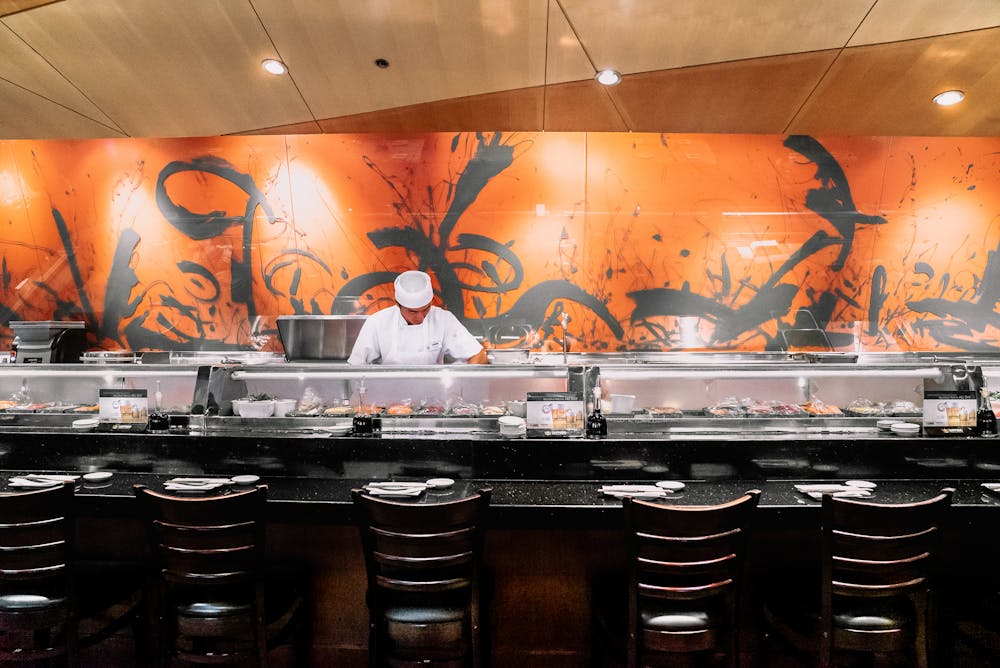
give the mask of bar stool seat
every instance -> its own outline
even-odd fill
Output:
[[[213,617],[229,615],[240,615],[245,614],[252,609],[252,605],[248,604],[235,604],[223,601],[219,602],[205,601],[199,601],[186,605],[176,606],[177,614],[204,617]]]
[[[7,612],[21,612],[36,611],[61,607],[67,604],[67,599],[64,597],[54,597],[30,594],[14,594],[8,595],[0,596],[0,611]]]
[[[646,609],[640,615],[643,627],[652,630],[678,632],[684,631],[688,632],[705,631],[716,626],[715,616],[703,610],[656,610]]]
[[[383,612],[387,621],[411,624],[440,624],[449,622],[462,621],[465,609],[458,607],[445,608],[441,607],[427,607],[408,606],[404,607],[389,607]]]

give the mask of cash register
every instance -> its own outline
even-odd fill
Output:
[[[79,363],[86,346],[86,329],[84,321],[11,321],[9,325],[14,335],[14,344],[17,350],[13,362],[24,364],[62,363]]]

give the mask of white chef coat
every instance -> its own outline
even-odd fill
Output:
[[[405,321],[397,305],[384,309],[369,317],[363,324],[348,360],[350,364],[425,365],[444,363],[445,354],[456,360],[465,361],[480,352],[482,345],[468,331],[451,312],[433,305],[421,324],[412,326]]]

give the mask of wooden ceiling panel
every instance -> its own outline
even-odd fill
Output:
[[[525,89],[474,96],[453,100],[447,100],[318,121],[321,127],[327,133],[394,132],[437,132],[483,130],[542,130],[543,87]]]
[[[4,24],[4,19],[0,19],[0,66],[0,79],[30,91],[59,105],[64,106],[99,123],[107,125],[112,132],[119,130],[106,115],[38,54],[30,48],[10,30]]]
[[[707,2],[701,0],[609,0],[600,3],[589,0],[561,0],[567,15],[598,69],[612,67],[624,73],[643,72],[775,55],[843,47],[872,4],[872,0],[815,0],[805,5],[799,0],[729,0],[725,2]]]
[[[85,94],[131,136],[186,136],[209,135],[308,120],[309,113],[289,78],[266,75],[259,66],[263,58],[275,55],[269,41],[249,3],[177,0],[167,3],[156,0],[68,0],[4,18],[4,22]]]
[[[552,2],[549,7],[548,20],[548,44],[546,56],[546,84],[553,84],[584,80],[593,78],[595,71],[578,39],[562,11],[558,3]]]
[[[95,138],[122,137],[121,133],[116,131],[66,107],[53,102],[21,87],[0,79],[0,97],[4,102],[0,107],[0,139],[76,138],[81,137]]]
[[[848,49],[840,55],[820,85],[790,126],[790,132],[800,132],[872,135],[937,135],[1000,136],[1000,107],[997,103],[1000,90],[1000,28],[926,39]],[[961,104],[946,108],[932,104],[932,96],[951,87],[966,90],[967,98]]]
[[[255,0],[254,4],[316,118],[339,116],[492,92],[543,85],[545,73],[546,2],[539,0],[348,0]],[[378,58],[389,60],[390,68],[378,69],[373,63]]]
[[[855,46],[905,40],[995,27],[1000,26],[1000,3],[996,0],[878,0],[848,45]]]
[[[0,0],[0,16],[4,16],[8,15],[60,1],[62,0]]]
[[[240,132],[230,133],[234,135],[275,135],[298,134],[321,134],[323,131],[319,123],[315,121],[305,121],[307,122],[289,124]]]
[[[546,92],[544,129],[548,131],[623,131],[628,129],[620,113],[616,108],[607,88],[597,83],[592,78],[584,81],[549,86]]]
[[[733,62],[626,76],[621,84],[609,90],[624,114],[630,130],[644,132],[690,132],[781,133],[835,57],[837,50]]]

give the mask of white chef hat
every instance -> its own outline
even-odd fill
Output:
[[[429,275],[423,271],[410,270],[399,274],[394,282],[396,301],[405,308],[417,309],[427,306],[433,299],[433,289]]]

